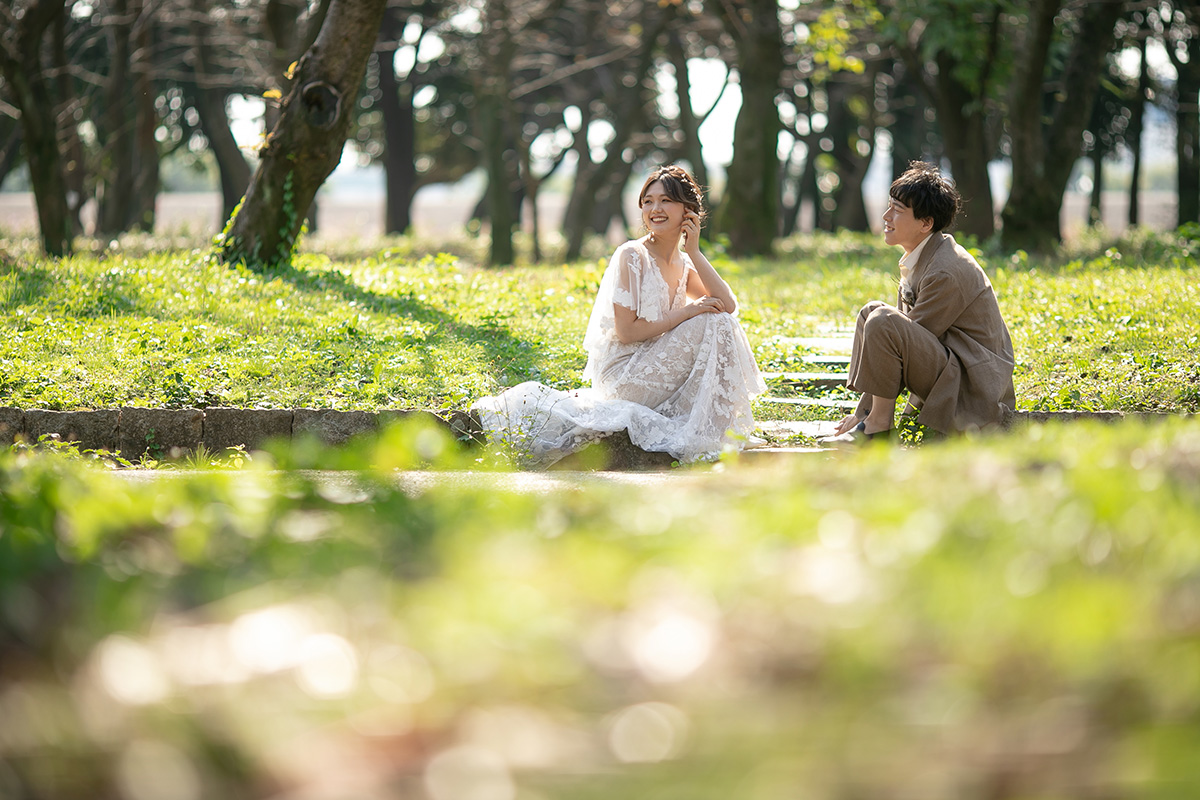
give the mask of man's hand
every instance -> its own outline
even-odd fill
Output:
[[[834,435],[840,435],[849,431],[859,424],[861,420],[853,414],[850,414],[843,418],[838,424]]]

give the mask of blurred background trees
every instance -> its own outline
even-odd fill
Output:
[[[637,228],[621,199],[648,169],[662,162],[685,161],[712,190],[711,238],[740,254],[767,253],[776,237],[804,229],[868,229],[863,183],[872,164],[897,173],[916,157],[938,161],[954,176],[968,204],[960,229],[982,241],[999,234],[1006,248],[1047,249],[1057,243],[1064,191],[1091,163],[1092,221],[1104,186],[1101,163],[1132,153],[1129,221],[1138,223],[1140,157],[1147,110],[1170,119],[1176,143],[1178,223],[1200,222],[1200,11],[1182,0],[937,0],[918,4],[907,0],[513,0],[389,0],[348,131],[347,158],[384,167],[384,231],[397,234],[411,229],[413,199],[422,187],[476,175],[473,219],[491,236],[493,264],[512,262],[514,230],[530,231],[536,259],[548,229],[537,202],[550,186],[562,199],[562,257],[577,259],[587,236]],[[215,0],[0,0],[0,178],[26,167],[46,252],[64,254],[81,230],[81,209],[94,202],[94,234],[106,236],[155,226],[155,202],[167,164],[215,173],[226,219],[247,190],[259,144],[246,141],[247,109],[260,99],[263,130],[273,129],[290,86],[289,67],[310,48],[330,0]],[[714,121],[732,133],[724,152],[712,147]]]

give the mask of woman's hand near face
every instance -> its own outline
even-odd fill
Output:
[[[698,251],[700,227],[699,215],[692,211],[686,211],[681,227],[684,250],[690,254],[694,251]]]

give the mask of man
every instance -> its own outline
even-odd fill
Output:
[[[921,409],[917,421],[941,433],[975,430],[999,424],[1007,411],[1016,407],[1013,383],[1014,356],[1011,340],[989,280],[974,258],[946,232],[962,206],[958,192],[931,164],[916,162],[890,186],[890,201],[883,217],[885,242],[903,247],[897,308],[875,300],[864,306],[857,317],[847,387],[863,394],[856,411],[839,422],[834,436],[821,440],[828,444],[856,444],[877,436],[891,436],[897,397],[905,387],[910,391],[909,405]]]

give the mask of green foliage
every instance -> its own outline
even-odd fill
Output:
[[[996,786],[993,797],[1082,798],[1096,786],[1120,786],[1131,795],[1183,799],[1197,782],[1200,547],[1200,426],[1179,420],[1173,424],[1031,428],[1002,437],[822,456],[764,470],[726,466],[640,482],[562,477],[555,490],[516,474],[407,471],[424,463],[455,471],[471,463],[437,430],[401,426],[364,450],[303,456],[358,469],[350,474],[280,471],[294,455],[254,461],[241,470],[184,473],[152,482],[133,480],[50,453],[0,454],[0,622],[3,786],[15,796],[83,797],[97,785],[118,785],[125,794],[217,786],[222,796],[256,796],[263,785],[307,791],[353,779],[356,797],[387,797],[404,781],[424,782],[433,797],[473,796],[463,785],[507,797],[793,798],[821,786],[821,796],[915,795],[931,799],[972,797],[980,785]]]
[[[886,19],[871,1],[864,0],[854,0],[850,2],[838,3],[821,11],[807,27],[807,37],[804,42],[805,49],[811,51],[813,62],[816,66],[815,75],[819,80],[827,78],[829,73],[846,72],[861,74],[865,71],[866,65],[861,52],[860,34],[877,27]]]

